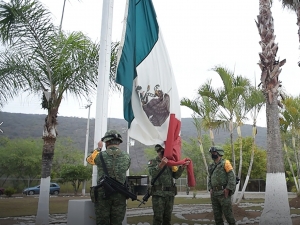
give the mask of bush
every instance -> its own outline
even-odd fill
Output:
[[[5,189],[4,194],[8,197],[10,197],[17,192],[16,191],[14,188],[10,187],[6,188],[8,189]]]

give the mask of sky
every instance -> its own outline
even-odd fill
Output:
[[[209,79],[212,79],[212,85],[217,88],[223,86],[218,74],[210,70],[216,66],[224,66],[236,74],[249,78],[253,84],[259,83],[261,72],[257,64],[259,60],[258,54],[261,50],[259,43],[260,39],[255,21],[259,12],[259,1],[239,0],[226,1],[222,0],[207,1],[197,0],[153,0],[160,29],[163,35],[172,65],[178,89],[180,99],[185,98],[194,99],[197,95],[197,89]],[[274,21],[274,28],[276,37],[275,41],[279,46],[277,56],[281,60],[286,58],[287,62],[283,67],[279,78],[282,82],[283,88],[288,94],[295,96],[299,95],[299,88],[297,83],[300,69],[298,65],[299,58],[299,45],[295,13],[282,8],[280,0],[274,0],[272,10]],[[99,42],[101,30],[102,8],[103,1],[95,0],[67,0],[63,22],[62,29],[66,31],[82,31],[93,40]],[[3,112],[34,114],[47,114],[41,107],[39,97],[25,93],[17,97],[2,108]],[[86,101],[79,101],[71,96],[66,96],[60,106],[58,116],[88,118],[88,110],[84,107],[89,103]],[[113,11],[112,41],[120,41],[123,28],[125,4],[126,0],[115,0]],[[108,102],[108,118],[123,118],[123,112],[122,93],[111,93]],[[48,8],[53,15],[53,22],[58,26],[60,22],[63,5],[63,0],[42,0],[41,2]],[[257,126],[266,127],[265,108],[259,113]],[[182,105],[181,110],[181,118],[191,117],[192,111]],[[91,97],[92,104],[90,112],[90,118],[95,118],[96,95]],[[244,123],[251,124],[251,118]]]

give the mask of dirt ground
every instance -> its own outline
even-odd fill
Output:
[[[253,218],[254,219],[260,216],[262,212],[256,211],[246,211],[242,208],[239,207],[235,205],[233,207],[234,218],[235,216],[236,221],[241,220],[245,217],[246,217],[249,219]],[[184,215],[184,217],[189,220],[196,219],[207,219],[212,220],[214,219],[213,215],[213,211],[209,213],[188,214]],[[300,197],[297,197],[290,200],[290,207],[295,208],[300,208]],[[292,218],[293,225],[299,225],[300,223],[300,216]],[[259,225],[259,223],[253,223],[253,225]]]
[[[242,220],[245,216],[249,219],[253,218],[254,219],[260,216],[262,212],[256,211],[246,211],[242,208],[239,207],[235,205],[233,208],[234,216],[237,221]],[[207,213],[187,214],[183,215],[185,218],[191,221],[193,219],[205,219],[214,220],[212,211]],[[26,223],[26,221],[22,220],[23,219],[18,220],[10,218],[8,219],[0,218],[0,225],[11,225],[20,224],[21,222]],[[295,208],[300,208],[300,197],[297,197],[290,200],[290,207]],[[300,223],[300,216],[292,218],[293,224],[294,225],[299,225]],[[253,225],[259,225],[259,223],[253,223]]]

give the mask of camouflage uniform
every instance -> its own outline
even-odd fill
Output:
[[[104,193],[103,187],[98,189],[98,200],[94,203],[96,219],[96,225],[121,225],[125,215],[126,211],[126,197],[118,192],[114,193],[106,199],[103,199]],[[126,179],[126,171],[129,169],[131,160],[129,154],[126,152],[121,150],[117,147],[113,146],[108,146],[107,151],[102,151],[102,155],[108,171],[108,175],[122,183],[125,183]],[[101,178],[104,174],[102,163],[100,158],[100,154],[96,154],[93,162],[97,165],[98,173],[98,178]],[[109,135],[113,131],[110,131],[105,134],[105,136]],[[106,141],[104,136],[104,142]]]
[[[208,185],[209,190],[212,190],[211,198],[214,217],[216,225],[223,225],[223,213],[229,225],[235,225],[235,221],[232,210],[231,195],[234,193],[236,185],[236,178],[230,162],[221,158],[219,162],[215,163],[215,162],[209,165],[209,175],[210,173]],[[229,197],[225,198],[223,190],[226,189],[230,190]]]
[[[170,225],[174,202],[174,196],[178,193],[173,179],[177,179],[181,176],[184,169],[180,166],[178,167],[167,167],[154,184],[151,189],[152,201],[152,206],[154,214],[153,219],[153,225]],[[159,173],[161,169],[158,166],[162,160],[157,156],[156,158],[149,161],[148,164],[149,173],[152,179]]]

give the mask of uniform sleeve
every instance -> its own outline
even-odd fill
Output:
[[[96,157],[99,153],[99,152],[96,148],[93,152],[93,153],[90,154],[86,159],[87,162],[92,165],[95,165],[95,161],[94,161]]]
[[[155,177],[159,172],[161,170],[158,166],[158,164],[156,160],[149,160],[148,163],[148,169],[150,176]]]
[[[184,170],[185,169],[181,166],[179,166],[177,171],[172,173],[172,177],[176,179],[178,179],[182,174]]]
[[[224,168],[227,174],[227,178],[228,182],[226,188],[227,189],[228,189],[234,192],[236,187],[236,181],[235,174],[232,167],[231,162],[230,164],[229,160],[226,160],[225,163]]]

